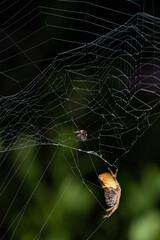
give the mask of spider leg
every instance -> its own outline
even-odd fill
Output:
[[[114,176],[116,177],[118,172],[118,168],[117,168],[115,173]]]
[[[104,218],[108,217],[106,218],[110,217],[113,212],[113,207],[112,207],[108,209],[106,209],[107,213],[107,214],[102,217]],[[109,212],[108,213],[108,211],[109,211]]]
[[[113,206],[107,209],[104,210],[107,211],[107,212],[112,210],[113,208]]]
[[[109,167],[108,168],[112,176],[114,176],[116,178],[118,170],[118,167],[116,170],[115,175]]]
[[[114,174],[110,168],[108,167],[109,172],[110,170],[111,175],[115,175]]]

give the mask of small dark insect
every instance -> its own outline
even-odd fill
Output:
[[[87,134],[86,130],[77,130],[75,133],[77,138],[81,140],[83,143],[87,138]]]
[[[110,172],[111,173],[103,173],[98,176],[99,180],[101,181],[102,187],[104,190],[104,194],[106,201],[107,204],[109,208],[105,210],[107,211],[107,214],[103,216],[105,217],[103,218],[110,217],[114,211],[118,208],[121,194],[121,188],[118,182],[116,176],[117,176],[118,168],[115,173],[115,174],[108,168]]]

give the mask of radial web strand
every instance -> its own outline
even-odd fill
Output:
[[[105,167],[109,166],[118,167],[123,157],[127,154],[137,141],[153,124],[160,117],[160,82],[159,75],[160,69],[159,65],[160,47],[160,19],[152,14],[146,7],[147,2],[142,4],[138,1],[122,1],[122,5],[117,5],[116,0],[111,3],[92,1],[60,1],[26,1],[18,0],[14,2],[6,0],[0,3],[1,8],[0,47],[1,80],[0,105],[0,133],[1,171],[7,168],[1,176],[1,195],[5,201],[4,193],[11,191],[11,184],[16,185],[12,198],[8,200],[8,209],[4,211],[1,221],[1,227],[4,232],[0,238],[14,239],[26,215],[35,193],[43,181],[44,176],[54,162],[54,157],[60,154],[71,171],[73,177],[78,176],[87,190],[103,210],[103,206],[92,189],[93,185],[97,188],[97,170],[96,161],[101,162]],[[43,147],[52,147],[54,153],[43,167],[35,170],[37,175],[33,177],[33,187],[26,195],[16,215],[11,220],[7,229],[5,223],[12,214],[13,206],[19,203],[23,186],[30,181],[27,176],[34,168],[37,157]],[[41,232],[45,229],[54,212],[54,209],[72,183],[69,179],[63,192],[51,208],[50,212],[44,220],[40,227],[34,234],[33,239],[40,239]],[[87,183],[84,162],[79,161],[81,156],[89,163],[96,178],[92,183],[92,187]],[[86,130],[87,138],[83,143],[74,133],[79,130]],[[25,158],[21,157],[25,153]]]

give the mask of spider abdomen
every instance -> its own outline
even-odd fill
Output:
[[[106,189],[105,190],[104,194],[105,196],[106,202],[108,206],[114,206],[117,200],[117,195],[115,191],[114,190]]]

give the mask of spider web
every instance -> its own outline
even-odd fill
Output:
[[[6,176],[1,178],[1,196],[9,188],[8,186],[13,180],[21,166],[25,166],[27,171],[22,179],[21,184],[13,194],[13,198],[1,222],[1,228],[10,213],[13,204],[20,199],[18,195],[21,187],[25,181],[27,174],[33,167],[35,158],[40,150],[40,146],[53,146],[55,153],[42,172],[26,202],[24,202],[20,211],[10,224],[10,228],[2,236],[3,240],[16,223],[15,229],[9,237],[13,239],[20,223],[24,217],[26,210],[39,184],[52,163],[57,151],[63,152],[63,156],[69,166],[73,171],[75,175],[79,174],[86,187],[90,191],[83,178],[83,167],[78,159],[80,154],[89,156],[93,170],[96,174],[96,165],[93,159],[97,159],[107,166],[118,166],[122,159],[130,150],[141,136],[159,117],[160,110],[159,101],[160,94],[159,67],[159,38],[160,20],[149,12],[145,11],[146,6],[139,1],[123,1],[119,6],[115,1],[111,3],[91,1],[51,1],[46,3],[33,1],[22,1],[18,0],[14,2],[7,0],[1,2],[0,52],[1,56],[1,94],[0,98],[1,112],[0,125],[2,168],[6,164],[10,154],[14,154],[19,148],[19,155],[15,159]],[[87,130],[88,138],[83,144],[75,135],[75,130]],[[33,159],[28,165],[23,161],[18,165],[20,154],[26,147],[26,156],[31,155]],[[49,214],[39,233],[35,238],[38,238],[46,225],[51,215]],[[70,151],[73,161],[72,165],[66,157],[66,151]],[[37,147],[35,152],[28,150],[33,146]],[[95,193],[91,195],[96,198]]]

